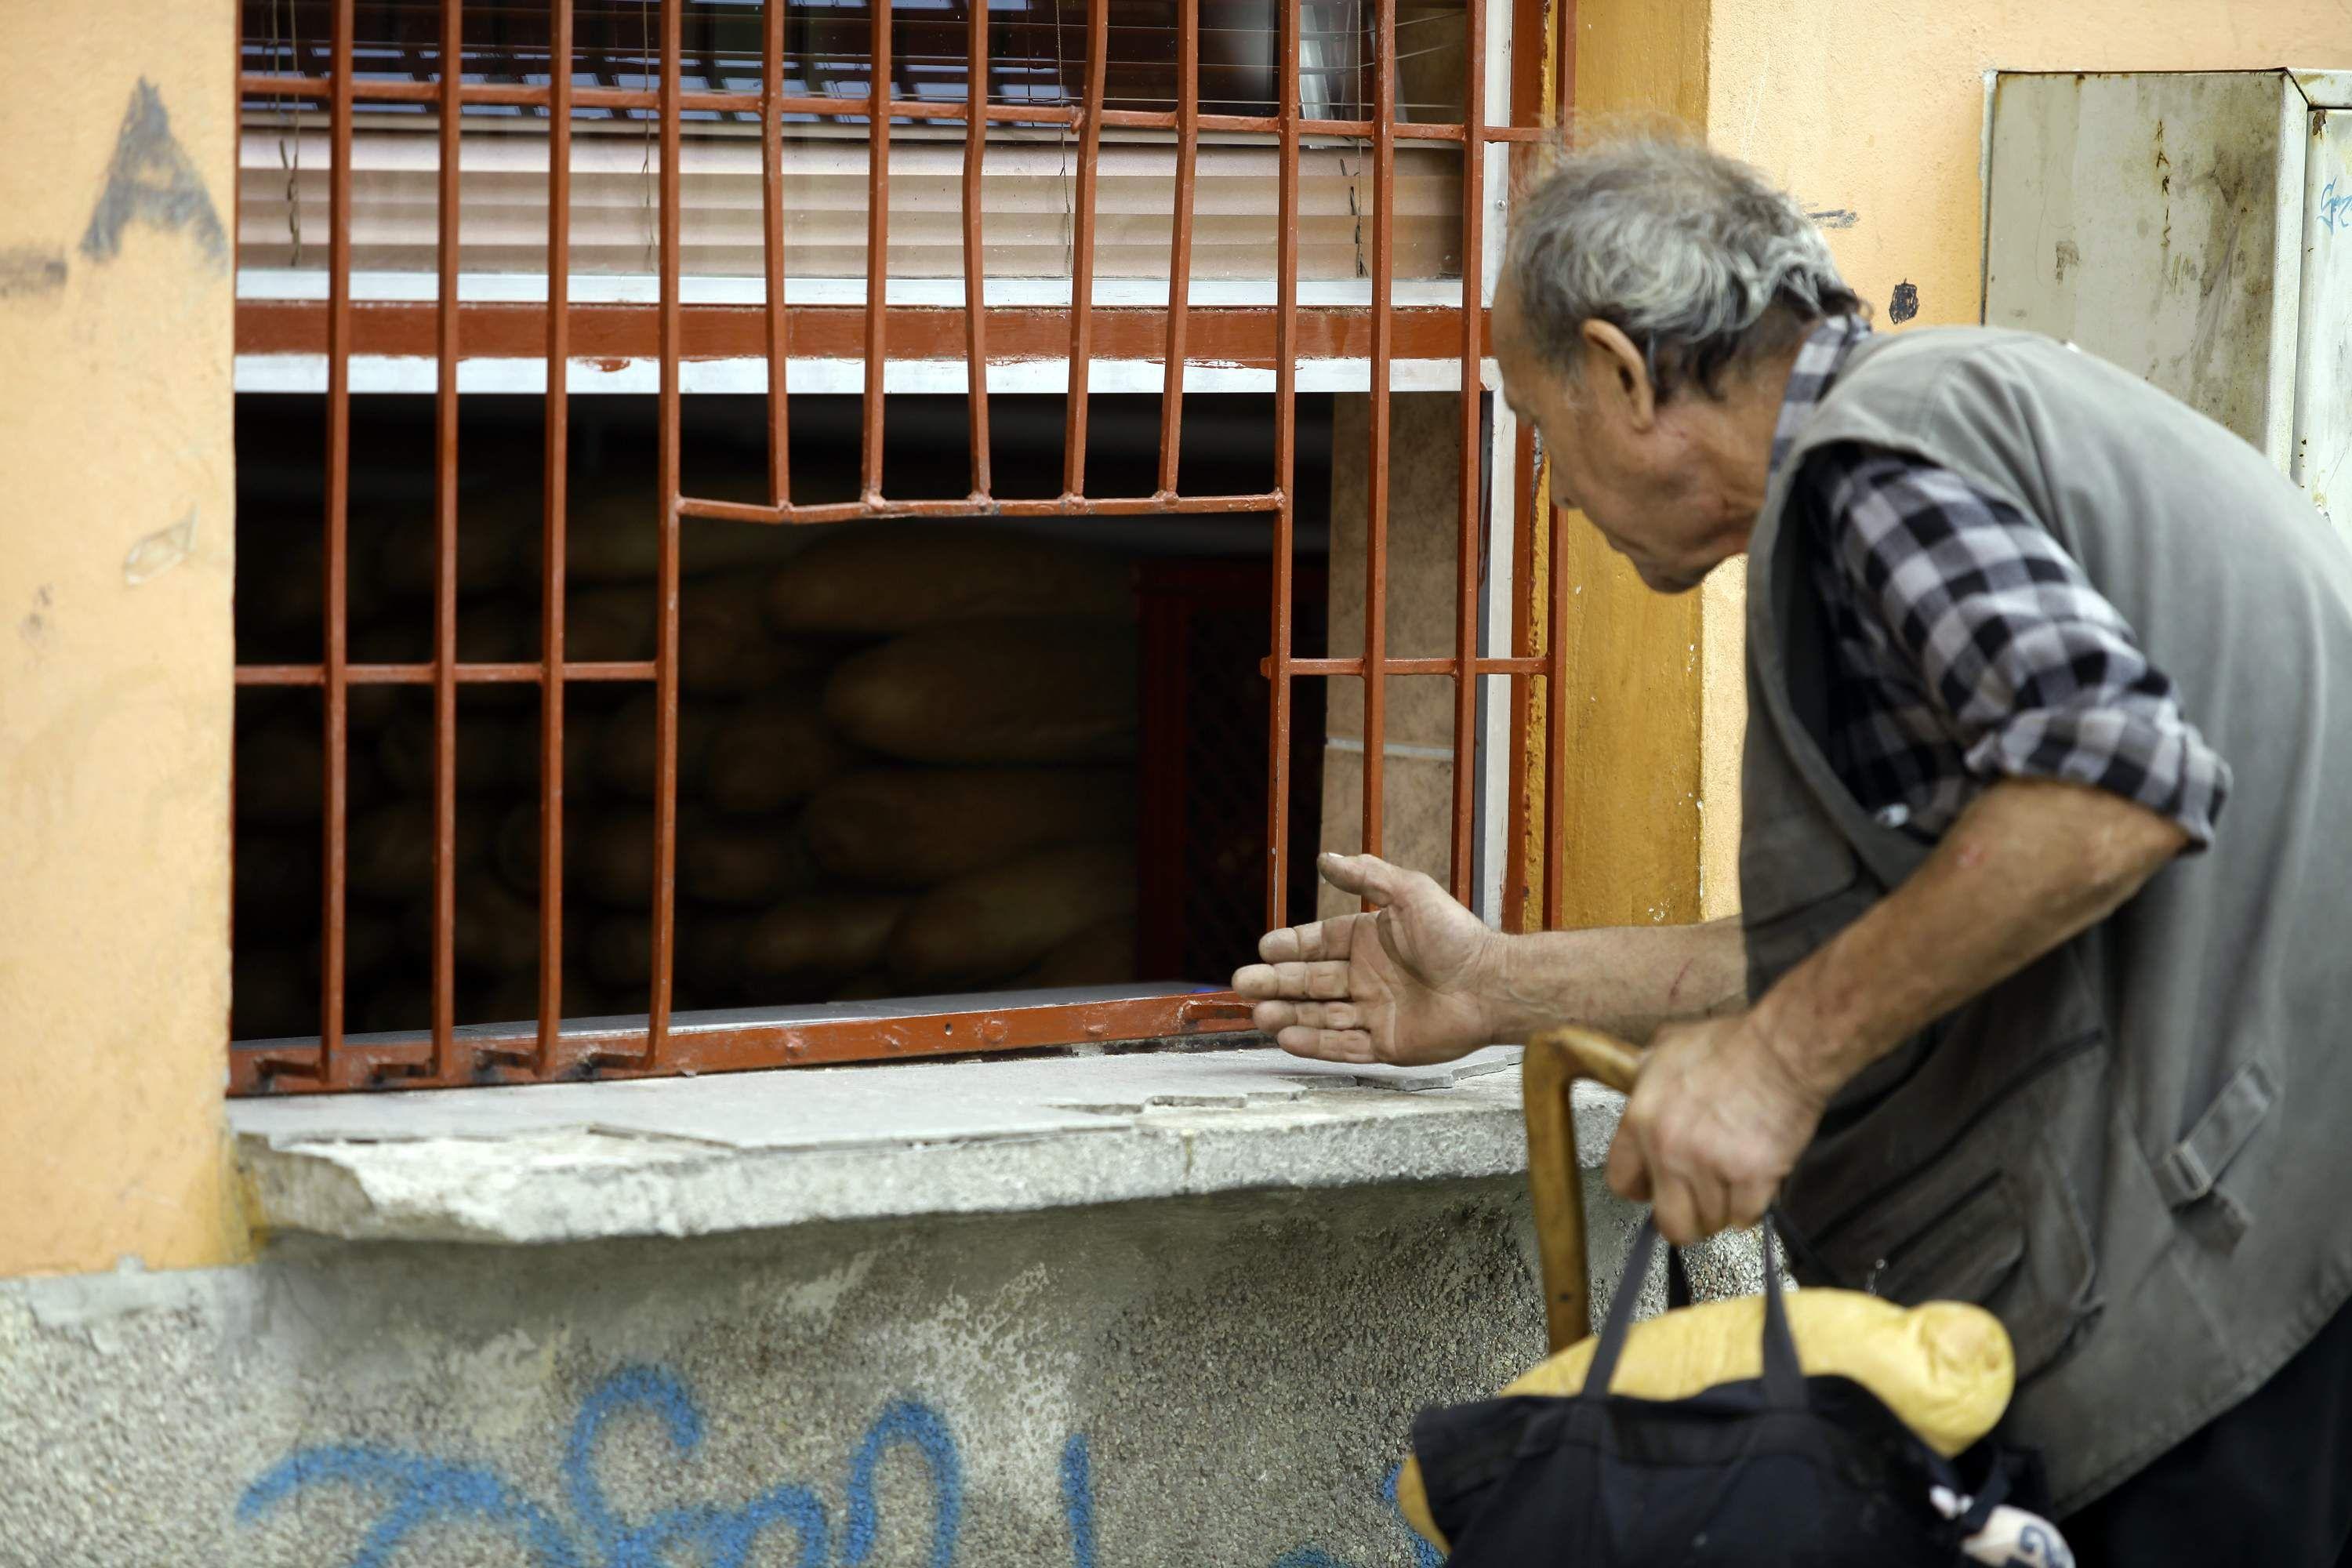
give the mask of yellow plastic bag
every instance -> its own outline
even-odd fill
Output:
[[[1945,1457],[1956,1456],[1989,1433],[2005,1410],[2015,1384],[2012,1346],[1999,1319],[1975,1305],[1937,1301],[1911,1310],[1864,1293],[1819,1288],[1793,1292],[1785,1297],[1790,1331],[1805,1374],[1845,1377],[1870,1390],[1928,1445]],[[1636,1324],[1630,1330],[1612,1384],[1613,1394],[1656,1401],[1684,1400],[1719,1384],[1756,1379],[1761,1375],[1763,1298],[1750,1295],[1679,1309]],[[1541,1363],[1503,1390],[1503,1394],[1570,1395],[1581,1391],[1598,1341],[1590,1337]],[[1397,1499],[1407,1522],[1441,1551],[1449,1549],[1430,1514],[1416,1459],[1408,1457],[1398,1481]]]

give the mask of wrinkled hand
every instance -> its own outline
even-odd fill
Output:
[[[1335,887],[1380,904],[1378,913],[1352,915],[1270,932],[1258,944],[1262,963],[1243,967],[1233,976],[1234,991],[1255,1002],[1254,1024],[1295,1055],[1343,1062],[1420,1064],[1448,1060],[1491,1043],[1488,1004],[1500,938],[1426,875],[1402,869],[1374,857],[1323,855],[1318,869]]]
[[[1606,1174],[1612,1189],[1632,1201],[1651,1203],[1659,1230],[1671,1244],[1688,1245],[1721,1231],[1757,1224],[1814,1133],[1825,1101],[1784,1065],[1749,1012],[1661,1027],[1646,1053],[1610,1155]]]

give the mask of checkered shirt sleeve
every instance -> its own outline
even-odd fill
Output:
[[[1913,831],[1938,837],[1986,783],[2001,776],[2064,780],[2112,791],[2179,824],[2195,849],[2208,847],[2231,780],[2228,765],[2185,717],[2172,679],[2150,663],[2131,628],[2055,539],[2032,518],[1947,469],[1894,452],[1845,445],[1813,453],[1801,474],[1822,536],[1814,561],[1843,676],[1832,699],[1832,762],[1869,806],[1897,803]]]

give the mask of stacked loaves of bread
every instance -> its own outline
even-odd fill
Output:
[[[803,530],[691,522],[685,531],[679,605],[675,1005],[679,1010],[1122,981],[1135,977],[1137,638],[1129,565],[1123,558],[983,523],[889,522]],[[642,1013],[650,977],[656,732],[649,682],[572,680],[566,688],[564,766],[565,1013]],[[348,753],[347,1026],[355,1031],[424,1027],[429,994],[435,745],[430,688],[353,685]],[[321,748],[316,692],[274,692],[240,705],[238,741],[236,1033],[243,1039],[315,1032],[318,1015]],[[458,696],[456,948],[459,1022],[525,1019],[537,1012],[542,733],[536,686],[467,683]],[[565,655],[574,663],[650,659],[657,629],[652,536],[642,497],[581,496],[570,530]],[[537,511],[483,497],[461,513],[457,646],[466,661],[533,662],[540,655]],[[354,509],[350,649],[353,662],[424,662],[431,658],[434,555],[429,527],[411,516],[383,524]],[[316,563],[290,556],[282,592],[263,595],[281,616],[317,616]]]

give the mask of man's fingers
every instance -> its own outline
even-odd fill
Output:
[[[1307,926],[1278,929],[1267,931],[1260,939],[1257,949],[1259,958],[1266,964],[1298,961],[1307,957],[1311,948],[1318,957],[1322,942],[1321,925],[1318,922]]]
[[[1774,1197],[1777,1189],[1769,1183],[1749,1182],[1736,1187],[1731,1195],[1731,1208],[1724,1228],[1752,1228],[1761,1222]]]
[[[1692,1200],[1693,1232],[1688,1242],[1703,1240],[1730,1227],[1734,1201],[1731,1189],[1721,1182],[1695,1177],[1686,1186]]]
[[[1280,1029],[1276,1036],[1276,1045],[1291,1054],[1307,1058],[1349,1063],[1370,1063],[1376,1060],[1370,1034],[1363,1030],[1319,1028],[1301,1025]]]
[[[1318,857],[1318,868],[1324,879],[1340,890],[1358,895],[1383,906],[1394,903],[1405,873],[1380,858],[1368,855],[1347,856],[1327,853]]]
[[[1350,915],[1290,928],[1276,929],[1263,935],[1258,945],[1259,957],[1267,963],[1345,960],[1351,950],[1354,922],[1364,917]]]
[[[1297,1022],[1298,1005],[1285,1001],[1258,1001],[1252,1006],[1252,1026],[1260,1032],[1272,1036]]]
[[[1343,961],[1290,962],[1244,966],[1234,974],[1234,989],[1244,997],[1297,1000],[1334,1000],[1349,995],[1349,965]]]
[[[1295,1005],[1295,1022],[1301,1026],[1330,1031],[1362,1031],[1365,1026],[1357,1005],[1349,1001],[1305,1002]]]
[[[1631,1202],[1647,1202],[1651,1195],[1649,1172],[1638,1142],[1628,1129],[1622,1125],[1612,1142],[1606,1168],[1606,1180],[1612,1192]]]
[[[1252,1026],[1262,1033],[1276,1036],[1294,1027],[1324,1032],[1364,1032],[1364,1022],[1355,1004],[1345,1002],[1325,1003],[1317,1002],[1260,1001],[1252,1007]]]
[[[1700,1229],[1697,1201],[1690,1187],[1679,1179],[1668,1176],[1659,1179],[1653,1201],[1653,1216],[1661,1234],[1670,1244],[1679,1247],[1692,1245],[1706,1234]]]

